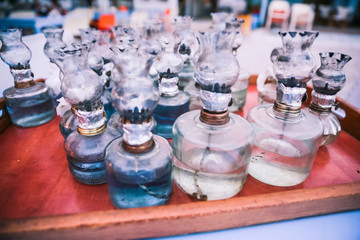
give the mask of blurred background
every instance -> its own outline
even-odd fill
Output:
[[[359,65],[360,45],[360,8],[359,0],[293,0],[289,1],[271,0],[161,0],[4,0],[0,0],[0,29],[14,28],[23,28],[24,41],[32,51],[31,67],[36,78],[47,78],[46,65],[49,61],[42,52],[45,41],[42,31],[43,27],[52,26],[64,27],[65,33],[65,41],[79,34],[78,29],[92,27],[107,30],[112,26],[121,24],[135,27],[140,26],[148,19],[161,19],[164,23],[166,31],[171,31],[171,24],[175,16],[182,15],[192,16],[194,22],[192,27],[195,32],[205,29],[211,25],[210,12],[229,12],[245,20],[242,30],[244,37],[244,42],[237,55],[241,68],[246,69],[251,75],[257,75],[265,71],[271,64],[269,56],[273,48],[282,46],[281,40],[277,33],[281,30],[312,30],[321,32],[318,38],[314,43],[312,51],[320,67],[320,59],[317,55],[321,52],[332,51],[348,54],[353,58],[344,68],[347,78],[347,82],[344,89],[337,95],[346,100],[356,107],[360,109],[360,72],[356,69]],[[4,63],[0,61],[1,78],[0,83],[0,97],[3,90],[13,85],[13,81],[8,68]]]

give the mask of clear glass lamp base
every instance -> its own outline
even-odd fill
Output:
[[[249,160],[250,160],[251,148],[253,141],[253,132],[249,124],[246,120],[237,115],[230,113],[230,121],[222,125],[211,125],[201,122],[199,118],[200,114],[200,110],[195,110],[184,114],[177,119],[174,125],[173,131],[174,135],[173,142],[175,155],[174,160],[174,178],[177,185],[186,193],[200,200],[216,200],[229,198],[237,194],[242,188],[246,180]]]
[[[171,198],[173,185],[172,176],[172,170],[173,166],[172,161],[172,148],[167,140],[157,135],[153,135],[155,145],[153,149],[148,152],[135,154],[126,152],[122,146],[123,138],[117,138],[107,147],[105,160],[106,164],[107,178],[110,197],[111,201],[116,208],[132,208],[152,206],[163,205],[167,203]]]
[[[41,125],[50,121],[55,115],[55,111],[54,107],[53,102],[50,95],[49,88],[43,83],[35,83],[35,85],[27,88],[18,89],[14,87],[9,88],[5,90],[3,94],[5,101],[12,123],[17,126],[22,127],[33,127]]]

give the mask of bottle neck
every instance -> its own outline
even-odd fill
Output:
[[[14,84],[17,89],[27,88],[35,85],[30,67],[28,68],[22,69],[10,68],[10,71],[14,79]]]
[[[125,121],[123,117],[122,120],[124,132],[122,145],[125,151],[131,153],[144,153],[149,151],[154,147],[154,143],[153,136],[151,132],[152,122],[152,117],[148,122],[144,122],[140,124],[129,123]]]
[[[303,97],[306,92],[306,84],[304,84],[294,87],[287,87],[283,84],[279,82],[277,83],[276,92],[276,100],[274,104],[274,110],[280,112],[286,112],[293,113],[295,114],[300,112]]]
[[[75,107],[74,111],[78,119],[78,132],[83,135],[89,135],[87,136],[96,135],[102,133],[106,128],[106,115],[104,109],[104,108],[101,102],[97,103],[98,107],[95,109],[88,110]]]
[[[320,113],[331,112],[332,105],[333,106],[334,106],[336,98],[336,95],[328,95],[317,92],[313,90],[312,92],[312,96],[311,103],[309,107],[312,110]]]
[[[217,113],[221,113],[226,111],[228,110],[228,106],[232,98],[231,91],[228,93],[221,93],[209,91],[201,89],[200,92],[201,99],[203,108],[209,112]]]
[[[159,90],[161,94],[161,96],[168,97],[172,97],[176,96],[179,92],[179,90],[177,84],[179,80],[177,73],[176,76],[174,73],[174,76],[170,77],[161,77],[160,81]]]
[[[211,125],[223,125],[229,122],[230,121],[229,112],[228,110],[227,110],[223,112],[212,112],[207,110],[203,108],[202,110],[201,108],[200,116],[199,118],[201,122]]]

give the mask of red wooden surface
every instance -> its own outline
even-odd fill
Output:
[[[73,178],[68,169],[66,157],[63,147],[63,139],[60,134],[58,125],[60,119],[57,117],[48,123],[38,127],[27,129],[18,128],[12,125],[0,136],[0,216],[0,220],[55,215],[71,213],[80,213],[115,209],[110,203],[106,184],[95,186],[90,186],[79,183]],[[242,191],[235,197],[244,196],[249,196],[267,193],[334,185],[345,183],[360,182],[360,142],[343,131],[339,137],[332,145],[320,148],[310,175],[305,182],[293,187],[284,188],[268,186],[249,176]],[[250,108],[257,104],[257,97],[256,86],[250,86],[246,104],[242,114],[246,114]],[[194,201],[175,186],[170,205]]]

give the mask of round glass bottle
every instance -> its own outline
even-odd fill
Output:
[[[186,193],[200,200],[214,200],[230,198],[238,193],[242,188],[247,176],[247,172],[254,136],[252,128],[245,119],[228,111],[228,105],[231,99],[231,86],[236,82],[239,72],[238,62],[231,52],[232,33],[224,31],[211,31],[207,32],[200,32],[200,47],[204,49],[195,67],[195,79],[201,87],[200,93],[203,106],[202,110],[191,111],[182,115],[175,121],[173,129],[174,161],[174,178],[178,186]]]
[[[152,115],[159,99],[159,91],[147,77],[142,72],[137,76],[133,76],[129,79],[120,83],[113,93],[114,99],[114,105],[122,117],[121,120],[123,125],[124,133],[123,137],[116,139],[107,146],[105,158],[110,198],[113,204],[117,208],[129,208],[153,206],[166,204],[172,196],[172,160],[173,154],[171,146],[167,140],[157,135],[152,135],[151,130]]]
[[[255,141],[249,168],[249,174],[260,181],[270,185],[279,186],[291,186],[296,185],[304,181],[308,176],[311,170],[315,156],[320,145],[323,128],[321,122],[317,118],[305,111],[301,111],[302,100],[306,91],[306,84],[314,74],[315,66],[315,62],[314,58],[310,52],[310,47],[318,34],[317,32],[279,32],[282,39],[284,48],[282,53],[278,56],[274,62],[274,72],[277,79],[278,79],[276,100],[273,105],[262,105],[252,108],[248,113],[247,118],[255,132]]]
[[[4,90],[3,95],[12,123],[17,126],[22,127],[32,127],[40,125],[50,121],[55,116],[54,105],[51,97],[52,91],[45,83],[35,82],[33,78],[29,63],[31,58],[31,51],[22,41],[22,33],[20,29],[9,29],[4,31],[0,31],[0,39],[2,43],[0,54],[1,59],[10,67],[10,71],[14,79],[14,86]]]
[[[344,54],[332,52],[327,52],[325,53],[320,53],[321,65],[317,70],[312,80],[314,89],[312,92],[311,105],[304,111],[308,111],[315,116],[322,122],[324,129],[321,145],[328,145],[334,142],[340,133],[341,129],[341,126],[336,116],[330,110],[335,106],[336,94],[344,87],[346,80],[343,68],[346,63],[351,60],[350,56]]]

